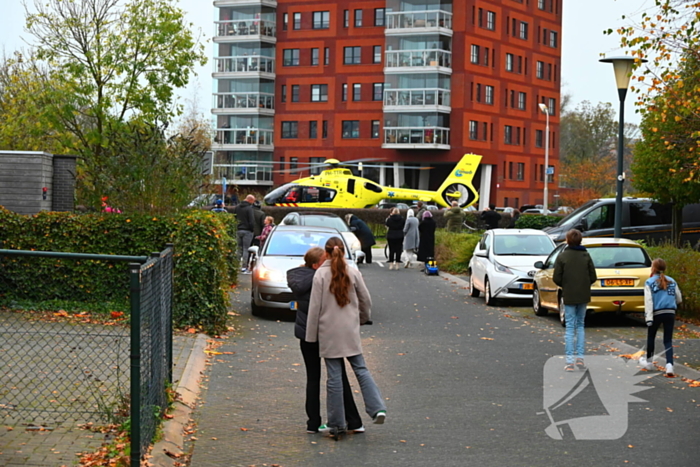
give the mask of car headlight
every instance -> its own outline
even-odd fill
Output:
[[[258,279],[262,280],[274,282],[286,282],[286,277],[281,271],[269,269],[262,266],[259,266],[257,269]]]
[[[507,267],[495,261],[494,262],[494,266],[496,271],[507,274],[513,274],[513,272]]]
[[[358,239],[352,242],[351,249],[353,251],[360,250],[362,249],[361,244]]]

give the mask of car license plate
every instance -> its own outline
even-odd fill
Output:
[[[533,288],[533,283],[522,283],[521,285],[521,289],[526,290],[532,290]]]
[[[600,281],[602,287],[609,287],[630,286],[634,285],[634,279],[604,279]]]

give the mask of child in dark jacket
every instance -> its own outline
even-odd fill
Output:
[[[308,312],[311,291],[315,272],[325,259],[325,251],[319,247],[313,247],[307,251],[304,257],[305,265],[287,271],[287,282],[294,295],[297,305],[295,327],[294,334],[300,341],[300,346],[306,369],[307,376],[306,393],[307,433],[325,433],[330,430],[322,423],[320,408],[321,359],[319,355],[319,343],[305,341]],[[342,374],[343,393],[346,419],[349,432],[361,433],[365,431],[361,417],[354,401],[344,364]]]

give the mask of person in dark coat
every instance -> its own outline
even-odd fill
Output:
[[[242,271],[243,274],[250,274],[248,267],[249,254],[248,250],[251,245],[253,238],[253,233],[255,229],[255,218],[253,210],[253,205],[255,202],[255,197],[249,194],[244,201],[237,205],[234,211],[237,219],[237,236],[238,254],[241,259]]]
[[[566,235],[567,247],[556,257],[553,275],[553,282],[561,288],[565,309],[565,323],[566,327],[565,340],[566,365],[564,371],[574,371],[574,354],[576,354],[575,366],[582,370],[585,369],[584,359],[585,343],[585,332],[584,323],[587,305],[591,298],[591,285],[598,279],[593,262],[586,248],[581,246],[582,234],[578,229],[570,229]]]
[[[361,244],[361,249],[365,255],[364,259],[368,265],[372,263],[372,246],[376,244],[376,241],[371,229],[369,227],[363,220],[352,214],[347,214],[345,218],[346,222],[351,229],[354,227],[354,232]],[[358,264],[362,264],[363,259],[358,260]]]
[[[313,247],[307,251],[304,257],[305,265],[291,269],[287,273],[287,282],[294,295],[297,306],[294,334],[300,341],[300,346],[307,374],[305,407],[308,418],[307,427],[307,433],[327,432],[327,427],[322,423],[320,404],[321,362],[318,342],[309,342],[305,341],[309,305],[314,276],[316,271],[325,260],[325,251],[319,247]],[[343,399],[348,430],[360,433],[364,431],[362,419],[355,403],[344,364],[342,366]]]
[[[435,253],[434,251],[436,223],[430,211],[425,211],[423,214],[423,219],[419,226],[420,239],[417,260],[423,263],[423,269],[425,265],[429,258],[434,258]]]
[[[398,208],[393,208],[390,212],[390,216],[386,219],[385,224],[388,228],[386,237],[389,249],[389,256],[388,261],[390,269],[398,269],[400,261],[403,244],[404,233],[403,230],[405,222],[404,218],[401,216]]]
[[[499,227],[499,223],[501,219],[501,215],[495,210],[496,206],[492,204],[486,209],[481,213],[480,217],[486,224],[488,229],[495,229]]]
[[[260,201],[256,200],[253,205],[254,224],[253,239],[250,245],[255,245],[260,246],[260,242],[258,238],[262,233],[262,231],[265,226],[265,222],[266,214],[262,209]]]

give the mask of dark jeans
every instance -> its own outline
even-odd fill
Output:
[[[319,355],[319,344],[306,342],[305,340],[300,340],[300,346],[304,361],[307,375],[306,392],[306,401],[305,405],[308,418],[307,425],[307,429],[311,431],[317,430],[322,424],[320,406],[321,359]],[[361,417],[359,413],[352,394],[352,390],[349,383],[344,363],[343,361],[342,370],[343,400],[348,430],[356,429],[363,426]]]
[[[663,342],[666,354],[666,362],[673,364],[673,356],[672,337],[675,320],[675,313],[664,313],[653,316],[653,324],[648,328],[647,343],[647,358],[650,359],[654,354],[655,347],[654,343],[657,331],[662,324],[663,326]]]
[[[401,263],[401,255],[403,247],[403,238],[399,238],[397,239],[387,239],[389,250],[389,255],[388,262],[394,262]]]
[[[372,262],[372,249],[371,245],[366,247],[362,247],[361,250],[365,255],[364,259],[358,261],[358,264],[362,264],[364,262],[368,263],[366,264],[371,264]]]

